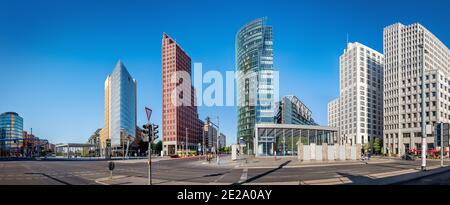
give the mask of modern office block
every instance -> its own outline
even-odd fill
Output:
[[[249,23],[240,29],[236,35],[236,51],[235,55],[237,74],[237,130],[237,140],[245,140],[250,146],[246,148],[248,153],[253,153],[253,144],[254,128],[256,123],[272,122],[273,120],[276,94],[275,89],[273,62],[273,52],[272,27],[266,25],[266,18],[260,18]]]
[[[18,115],[17,113],[13,112],[6,112],[1,114],[0,115],[0,156],[8,156],[12,154],[16,155],[21,153],[22,140],[23,132],[23,118]]]
[[[403,155],[407,149],[422,149],[422,117],[424,117],[426,125],[433,126],[438,122],[450,122],[450,52],[446,45],[442,42],[432,33],[419,23],[415,23],[410,25],[404,25],[399,22],[384,28],[383,40],[385,60],[384,81],[384,129],[383,144],[384,152],[390,155]],[[429,149],[434,147],[434,128],[431,135],[427,135],[427,146]],[[425,107],[425,116],[422,116],[422,97],[424,97]],[[421,87],[423,79],[425,86]],[[421,78],[424,73],[425,79]]]
[[[374,138],[381,138],[382,134],[383,98],[383,63],[384,59],[382,54],[362,44],[356,42],[354,43],[348,43],[346,48],[340,58],[340,96],[332,101],[328,105],[328,122],[329,126],[338,128],[339,132],[340,144],[364,144],[368,143],[372,145]]]
[[[101,131],[100,138],[102,151],[105,151],[107,138],[111,140],[111,147],[114,149],[122,148],[123,149],[126,142],[130,138],[135,138],[136,132],[136,119],[137,114],[136,103],[136,80],[132,78],[122,61],[119,60],[114,69],[111,75],[108,76],[105,81],[105,97],[104,122],[105,124]],[[101,153],[105,155],[105,152]]]
[[[202,135],[203,129],[203,123],[199,118],[197,110],[195,90],[191,82],[191,59],[183,49],[170,37],[166,34],[163,34],[162,43],[162,106],[162,133],[163,149],[164,155],[169,155],[184,154],[186,150],[193,151],[197,151],[199,146],[203,143]],[[184,75],[179,73],[184,73]]]

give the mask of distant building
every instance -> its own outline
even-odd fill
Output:
[[[23,130],[23,118],[18,115],[17,113],[13,112],[7,112],[0,114],[0,156],[20,156],[21,152]]]
[[[89,138],[88,141],[89,144],[97,145],[96,146],[100,147],[100,136],[102,128],[97,129]]]
[[[219,149],[221,149],[225,147],[226,147],[226,136],[222,133],[220,133],[219,138]]]
[[[277,102],[275,108],[275,116],[274,121],[278,124],[291,124],[312,125],[318,125],[314,121],[312,117],[312,113],[310,109],[302,102],[295,96],[290,95],[282,98],[281,101]]]
[[[211,121],[211,118],[207,117],[205,120],[204,127],[204,134],[206,147],[206,151],[211,151],[217,147],[218,145],[219,149],[220,149],[226,146],[226,136],[222,133],[221,132],[218,138],[218,125]]]
[[[22,139],[21,152],[23,157],[29,157],[44,156],[41,154],[45,154],[54,153],[55,149],[53,144],[49,143],[47,139],[42,139],[32,134],[32,130],[29,134],[25,129],[22,133]]]
[[[217,129],[209,117],[207,117],[204,122],[204,129],[205,143],[206,151],[211,151],[211,148],[217,146]]]
[[[99,128],[90,136],[88,140],[88,144],[94,145],[95,151],[94,155],[96,156],[100,156],[101,148],[101,142],[100,137],[102,129],[103,128]]]
[[[191,59],[183,49],[178,45],[176,41],[164,33],[162,40],[162,121],[162,131],[163,151],[164,155],[169,155],[182,154],[184,150],[197,151],[202,142],[202,131],[203,123],[199,118],[196,103],[196,94],[191,82]],[[172,96],[174,92],[177,92],[176,99]],[[174,84],[173,77],[177,77]],[[184,77],[181,73],[188,74]],[[180,92],[176,91],[181,88]]]
[[[115,156],[119,153],[123,153],[124,143],[129,137],[134,138],[136,135],[136,103],[137,99],[136,94],[136,80],[132,78],[122,61],[119,60],[111,75],[108,76],[105,81],[105,109],[104,113],[105,117],[105,125],[101,132],[100,138],[102,151],[103,156],[106,152],[106,140],[110,138],[112,150],[118,151],[111,153]]]
[[[339,106],[339,96],[328,103],[328,126],[331,127],[339,128],[340,123],[339,116],[339,111],[340,113]]]

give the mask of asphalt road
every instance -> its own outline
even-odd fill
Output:
[[[158,161],[153,163],[153,178],[162,180],[179,181],[202,183],[234,183],[238,184],[275,182],[323,179],[342,177],[346,177],[356,184],[373,180],[362,176],[363,175],[396,171],[416,168],[420,166],[420,161],[398,161],[386,163],[370,164],[337,165],[317,167],[300,167],[290,168],[286,167],[276,168],[251,168],[247,169],[231,167],[202,166],[198,159],[172,159]],[[94,180],[109,176],[108,161],[0,161],[0,185],[38,184],[61,185],[85,185],[96,184]],[[141,177],[147,177],[148,168],[146,162],[132,163],[117,163],[113,175],[121,175]],[[444,178],[446,183],[450,183],[450,172],[445,175],[440,176],[441,178],[425,182],[432,183],[441,183]],[[430,166],[439,164],[439,162],[432,161],[428,163]]]

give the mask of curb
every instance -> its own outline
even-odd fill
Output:
[[[364,165],[367,163],[364,161],[356,161],[354,162],[346,162],[342,163],[338,162],[332,163],[316,163],[318,164],[311,163],[296,165],[288,165],[282,167],[284,168],[298,168],[317,167],[336,166],[356,165]],[[252,169],[269,169],[278,168],[279,166],[280,165],[266,166],[240,166],[240,164],[237,168],[241,169],[245,168]],[[386,160],[384,161],[376,161],[368,162],[368,164],[373,164],[392,163],[396,161],[391,160]]]

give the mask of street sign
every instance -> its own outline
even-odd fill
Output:
[[[146,107],[145,108],[146,113],[147,117],[149,123],[150,122],[151,114],[152,114],[152,110],[150,108]]]

